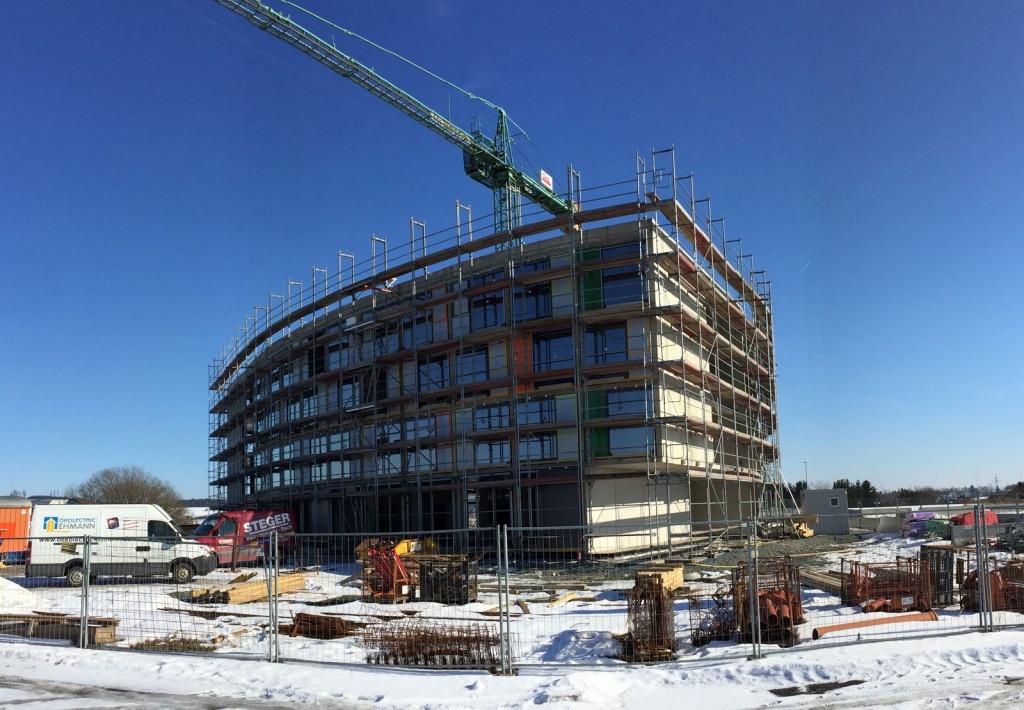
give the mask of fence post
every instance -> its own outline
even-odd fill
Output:
[[[758,570],[757,537],[755,525],[756,520],[753,516],[748,519],[747,539],[748,559],[748,581],[747,588],[749,600],[750,626],[750,632],[752,651],[747,660],[762,659],[761,646],[760,621],[760,608],[758,596]]]
[[[501,667],[498,671],[503,675],[512,675],[512,649],[510,629],[509,559],[507,525],[501,525],[496,528],[497,567],[498,587],[498,604],[499,610],[498,619],[499,647]]]
[[[987,546],[983,529],[983,521],[984,511],[982,506],[974,504],[974,525],[976,557],[976,568],[978,584],[977,588],[979,619],[979,630],[989,632],[988,613],[990,607]]]
[[[81,608],[79,630],[79,648],[88,648],[89,587],[91,568],[90,564],[92,541],[89,535],[83,536],[83,559],[82,566],[83,576],[81,590]]]
[[[278,541],[277,532],[271,531],[268,543],[260,547],[264,558],[264,564],[268,595],[268,661],[272,663],[280,661],[280,653],[278,631],[278,586],[277,581],[278,571]]]
[[[981,516],[982,544],[983,542],[985,581],[984,588],[985,602],[985,617],[986,631],[994,631],[994,608],[993,591],[991,583],[991,563],[989,555],[989,537],[987,525],[987,512],[985,504],[980,505]]]

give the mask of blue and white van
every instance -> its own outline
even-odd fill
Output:
[[[88,571],[90,579],[102,576],[121,576],[144,577],[169,575],[176,584],[187,584],[194,577],[208,574],[218,566],[216,552],[208,546],[187,538],[175,522],[161,507],[151,504],[117,504],[95,505],[63,504],[59,505],[36,505],[33,511],[29,531],[30,539],[25,572],[25,577],[65,577],[69,586],[81,586],[85,580],[84,539],[88,535],[90,552]]]

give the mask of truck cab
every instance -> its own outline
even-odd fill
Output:
[[[285,547],[293,544],[295,530],[294,515],[290,510],[248,510],[217,512],[206,517],[191,534],[191,538],[208,546],[216,551],[219,565],[232,566],[238,563],[253,562],[260,558],[269,543],[271,533],[278,532],[280,544]]]

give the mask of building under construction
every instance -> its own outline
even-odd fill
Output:
[[[672,151],[652,155],[651,166],[638,158],[636,175],[626,182],[583,192],[573,172],[572,210],[505,230],[481,229],[465,206],[457,205],[457,226],[431,235],[423,224],[410,220],[410,236],[399,244],[374,235],[366,258],[339,253],[337,269],[313,268],[309,285],[289,281],[285,293],[269,296],[211,368],[210,486],[225,508],[283,506],[297,510],[302,531],[378,533],[514,526],[585,526],[592,553],[679,543],[715,536],[749,515],[778,512],[781,487],[770,283],[710,212],[710,200],[694,200],[692,176],[676,177]]]

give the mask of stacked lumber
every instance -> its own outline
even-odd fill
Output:
[[[42,612],[34,612],[30,614],[0,614],[0,633],[32,638],[57,639],[78,641],[80,633],[80,617],[60,613]],[[87,617],[88,643],[93,644],[113,643],[116,639],[116,629],[121,619],[110,617]]]
[[[340,617],[313,614],[300,612],[294,615],[292,624],[284,624],[279,626],[279,632],[292,637],[299,636],[318,639],[335,639],[353,635],[361,628],[368,624],[350,621]]]
[[[241,604],[268,600],[268,585],[266,580],[256,580],[230,583],[222,586],[210,588],[201,588],[190,590],[183,600],[193,603],[204,604]],[[278,576],[274,581],[276,595],[291,593],[304,590],[306,586],[306,580],[304,575],[300,573],[292,573]]]
[[[838,597],[842,597],[843,583],[843,574],[837,571],[825,570],[816,570],[805,567],[801,569],[801,582],[803,586],[820,590]]]
[[[637,583],[642,576],[656,577],[660,579],[662,588],[670,592],[679,589],[685,588],[684,577],[684,569],[682,563],[669,563],[653,562],[644,565],[637,570]]]

